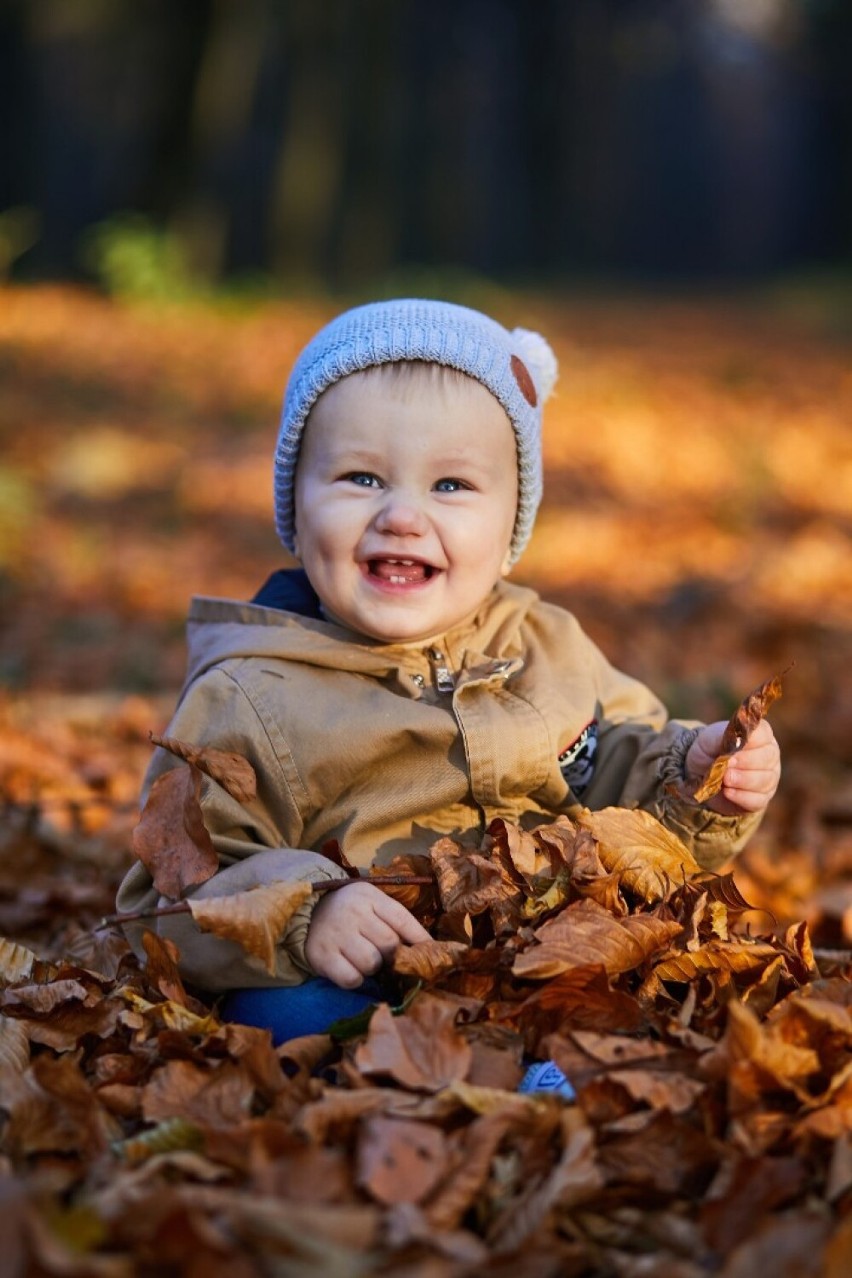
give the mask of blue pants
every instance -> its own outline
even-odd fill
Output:
[[[276,1046],[302,1035],[325,1032],[334,1021],[356,1015],[373,1003],[386,1001],[386,996],[376,979],[368,978],[356,989],[344,989],[323,978],[316,977],[294,987],[260,988],[246,988],[232,991],[225,996],[219,1009],[221,1020],[228,1022],[237,1022],[270,1030]],[[573,1100],[575,1095],[573,1087],[553,1061],[533,1063],[527,1070],[518,1090],[529,1093],[554,1092],[567,1101]]]
[[[357,989],[344,989],[321,977],[316,977],[294,987],[248,988],[233,990],[226,995],[219,1009],[221,1020],[236,1022],[271,1030],[275,1045],[306,1034],[325,1032],[335,1020],[357,1015],[371,1004],[382,1001],[385,997],[375,979],[367,979]]]

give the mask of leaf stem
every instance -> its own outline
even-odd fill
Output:
[[[310,884],[314,892],[320,894],[338,890],[356,882],[365,882],[380,887],[389,886],[432,885],[435,881],[432,875],[403,875],[375,875],[364,877],[328,880]],[[189,901],[183,900],[172,904],[107,915],[102,918],[99,926],[103,927],[122,924],[125,922],[190,913],[191,907]]]

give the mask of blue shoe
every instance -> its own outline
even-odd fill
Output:
[[[528,1068],[517,1090],[524,1094],[553,1093],[558,1095],[567,1101],[573,1101],[576,1097],[575,1091],[564,1074],[552,1060],[541,1062],[535,1062]]]

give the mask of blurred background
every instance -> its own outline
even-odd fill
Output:
[[[795,662],[774,717],[788,759],[783,791],[750,864],[783,918],[828,882],[832,913],[823,935],[852,936],[852,554],[852,3],[836,0],[0,0],[0,679],[0,788],[19,795],[72,784],[110,789],[126,735],[160,725],[183,676],[183,617],[193,592],[246,597],[286,558],[271,529],[271,460],[282,388],[299,347],[341,306],[382,295],[419,293],[452,297],[549,336],[562,369],[545,421],[546,496],[534,538],[513,576],[572,609],[614,662],[649,682],[678,714],[724,718],[751,687]],[[87,722],[82,746],[68,726],[78,712]],[[104,707],[130,704],[114,731]]]
[[[149,268],[213,283],[238,278],[285,287],[355,288],[424,268],[527,279],[743,277],[798,265],[834,262],[852,252],[852,76],[852,10],[846,0],[570,0],[323,0],[3,0],[0,8],[0,264],[16,278],[90,277],[132,288],[132,251],[141,274],[146,243]]]

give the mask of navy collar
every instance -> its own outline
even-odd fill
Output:
[[[315,619],[323,619],[318,596],[311,585],[303,569],[282,569],[274,572],[255,595],[251,602],[265,607],[278,609]]]

